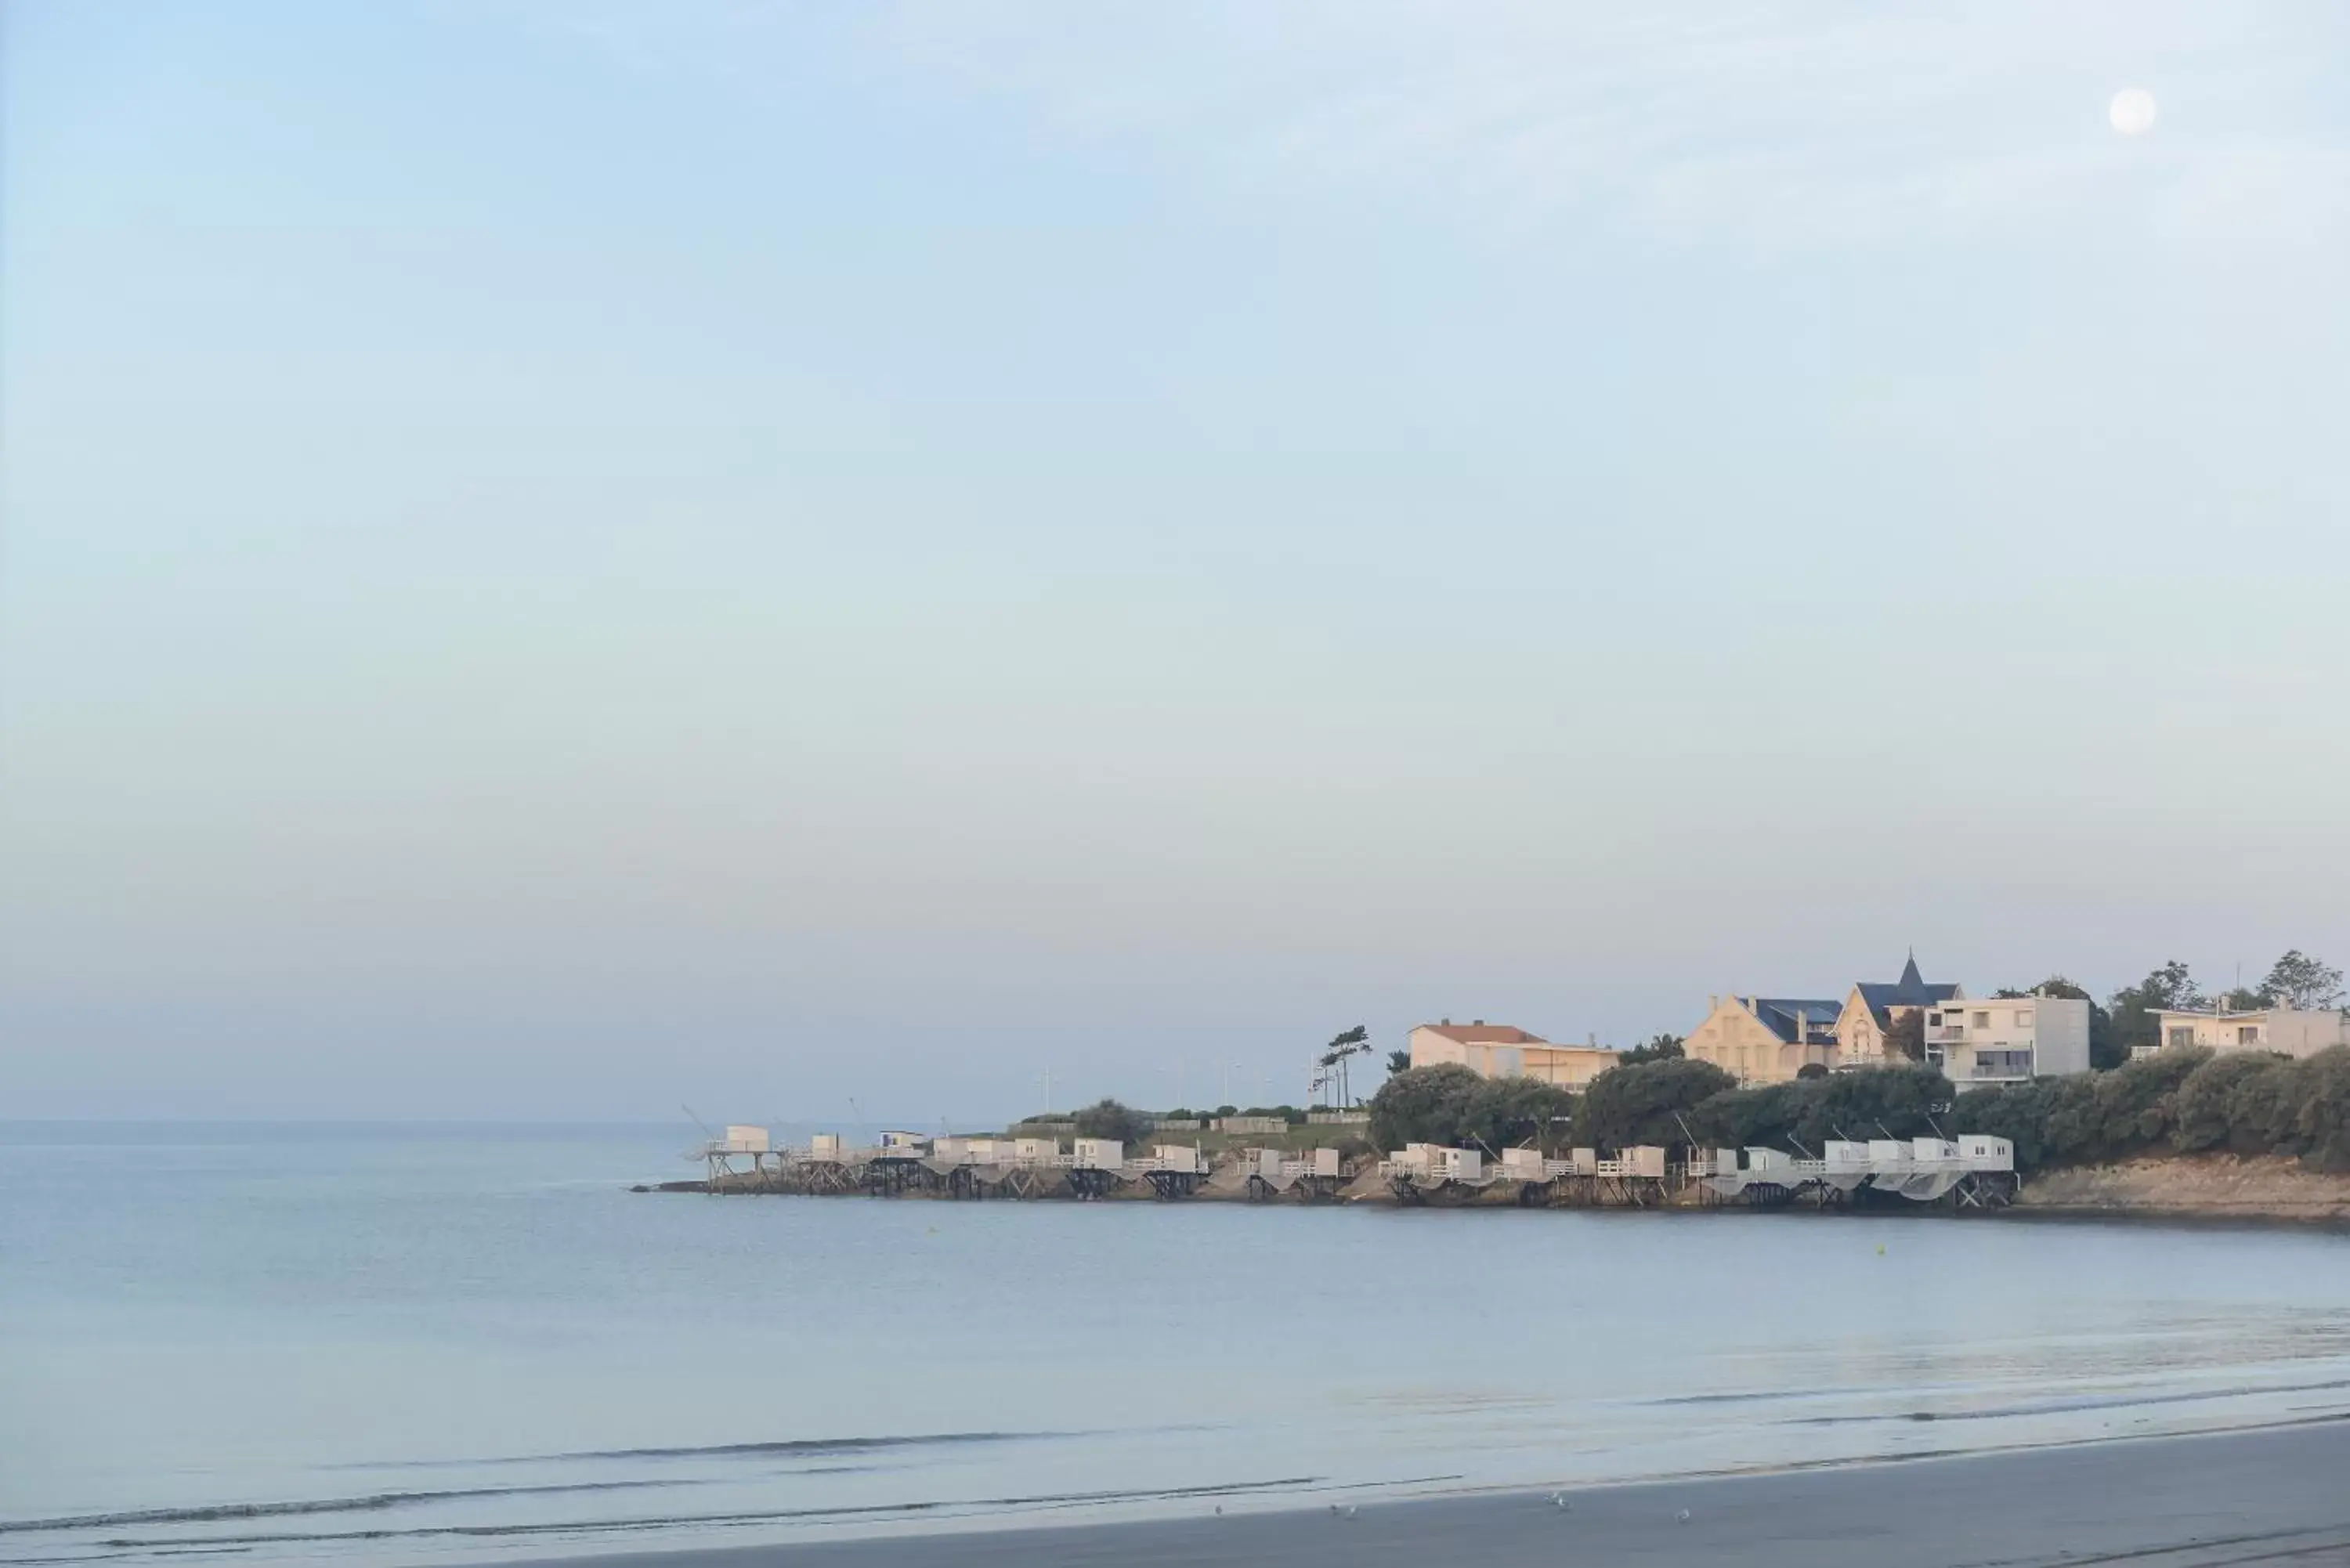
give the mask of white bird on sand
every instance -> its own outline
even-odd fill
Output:
[[[1345,1517],[1350,1520],[1357,1516],[1357,1509],[1356,1505],[1348,1505],[1345,1511]]]
[[[1684,1524],[1690,1521],[1691,1518],[1690,1511],[1685,1508],[1678,1511],[1677,1521]]]
[[[1551,1496],[1551,1500],[1555,1507],[1562,1511],[1572,1511],[1572,1501],[1561,1491],[1555,1491]]]

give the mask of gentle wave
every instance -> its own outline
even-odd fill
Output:
[[[109,1537],[97,1544],[118,1550],[454,1537],[509,1538],[546,1534],[613,1532],[681,1527],[734,1526],[806,1521],[892,1517],[1154,1501],[1321,1489],[1327,1477],[1300,1477],[1161,1489],[1125,1489],[996,1498],[936,1500],[805,1509],[702,1514],[678,1514],[614,1519],[323,1532],[282,1532],[237,1536]],[[1331,1490],[1362,1490],[1373,1486],[1425,1484],[1461,1479],[1452,1474],[1372,1483],[1354,1483]],[[28,1559],[14,1558],[0,1562],[25,1563]]]
[[[0,1521],[0,1534],[61,1532],[116,1527],[382,1511],[465,1500],[581,1493],[700,1484],[691,1479],[671,1478],[387,1491],[327,1499],[200,1504],[16,1521]],[[485,1465],[765,1456],[817,1457],[937,1447],[1072,1438],[1083,1433],[987,1431],[757,1441],[685,1447],[646,1447],[510,1457],[466,1462]],[[827,1467],[803,1473],[837,1473],[851,1467]],[[356,1532],[361,1539],[378,1532]]]
[[[1778,1424],[1828,1427],[1890,1421],[1920,1423],[1954,1422],[2134,1408],[2273,1395],[2336,1392],[2350,1388],[2350,1378],[2283,1385],[2249,1385],[2181,1392],[2113,1395],[2109,1397],[2049,1400],[1989,1407],[1902,1411],[1870,1414],[1785,1417]]]
[[[207,1522],[232,1520],[379,1511],[469,1499],[591,1492],[701,1484],[690,1480],[637,1480],[587,1482],[381,1492],[342,1498],[247,1503],[216,1503],[18,1521],[0,1521],[0,1534],[68,1531],[131,1525]]]
[[[1064,1439],[1097,1434],[1069,1431],[1015,1432],[983,1431],[854,1438],[768,1440],[682,1447],[647,1447],[570,1452],[484,1461],[491,1463],[520,1463],[643,1459],[683,1459],[758,1455],[819,1455],[931,1447],[974,1445],[1036,1439]]]

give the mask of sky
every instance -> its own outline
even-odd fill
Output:
[[[2175,956],[2220,984],[2293,947],[2350,961],[2350,16],[2336,5],[1616,5],[1540,3],[864,4],[15,0],[0,15],[0,1117],[383,1117],[987,1120],[1077,1099],[1299,1101],[1314,1051],[1357,1022],[1386,1050],[1421,1020],[1481,1018],[1617,1045],[1695,1025],[1716,992],[1831,996],[1918,961],[1977,993],[2062,971],[2104,993]],[[2125,88],[2155,95],[2152,130],[2122,135],[2107,106]]]

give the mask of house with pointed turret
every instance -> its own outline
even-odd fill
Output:
[[[1956,983],[1925,982],[1912,950],[1898,980],[1891,982],[1856,981],[1846,996],[1834,1025],[1836,1046],[1835,1066],[1843,1069],[1879,1064],[1888,1058],[1888,1040],[1898,1023],[1947,1002],[1964,998],[1963,989]]]

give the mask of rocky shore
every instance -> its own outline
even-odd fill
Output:
[[[2190,1220],[2229,1220],[2350,1226],[2350,1176],[2308,1170],[2295,1158],[2198,1155],[2145,1158],[2036,1173],[2025,1180],[2012,1212],[2028,1215]],[[1190,1201],[1250,1202],[1244,1168],[1237,1157],[1222,1157]],[[1439,1208],[1516,1207],[1520,1184],[1501,1180],[1473,1192],[1447,1194],[1432,1201]],[[1397,1197],[1367,1164],[1336,1194],[1339,1202],[1393,1205]],[[1713,1208],[1694,1187],[1673,1194],[1656,1206],[1664,1209]],[[706,1192],[713,1189],[702,1180],[675,1180],[636,1188],[638,1191]],[[1138,1187],[1112,1195],[1111,1201],[1152,1202],[1149,1190]],[[1907,1210],[1921,1216],[1949,1212],[1944,1206]],[[732,1189],[747,1192],[757,1189],[746,1180]],[[1905,1212],[1898,1204],[1882,1212]]]
[[[2111,1217],[2141,1216],[2151,1219],[2248,1220],[2350,1225],[2350,1176],[2311,1171],[2292,1158],[2199,1155],[2146,1158],[2040,1173],[2027,1180],[2015,1206],[2020,1212]]]

